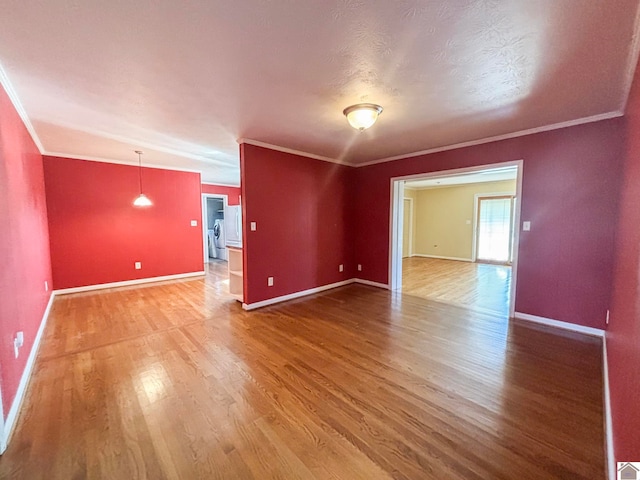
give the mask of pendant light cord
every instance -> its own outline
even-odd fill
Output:
[[[141,164],[141,157],[142,153],[141,151],[137,151],[139,158],[139,182],[140,194],[142,194],[143,193],[142,186]]]

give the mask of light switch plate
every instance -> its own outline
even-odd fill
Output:
[[[198,223],[197,220],[191,220],[191,226],[193,227],[197,227]]]
[[[524,221],[523,224],[523,231],[530,231],[531,227],[531,222],[529,221]]]
[[[257,230],[257,226],[256,222],[250,222],[250,229],[251,231],[255,231]]]
[[[268,286],[273,286],[274,284],[274,278],[272,277],[268,277]]]

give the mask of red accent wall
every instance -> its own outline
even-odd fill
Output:
[[[233,187],[227,186],[206,184],[202,184],[202,194],[216,194],[227,195],[228,205],[240,205],[240,197],[241,191],[240,187]]]
[[[614,275],[612,305],[609,327],[606,334],[615,455],[617,461],[632,461],[640,457],[640,277],[640,74],[637,70],[625,116],[627,136],[623,153],[624,165],[624,180],[621,190],[620,210],[616,248],[616,266]]]
[[[138,167],[132,166],[45,156],[44,166],[54,288],[61,289],[199,271],[203,270],[201,218],[200,174],[194,173],[143,167],[143,191],[153,202],[153,207],[139,208],[132,205],[139,192]],[[135,261],[142,262],[142,270],[134,270]],[[198,220],[197,228],[190,225],[191,220]]]
[[[353,278],[354,274],[353,252],[350,246],[350,203],[349,180],[352,168],[242,143],[241,148],[245,282],[245,303],[253,303]],[[257,230],[253,232],[248,229],[250,222],[257,222]],[[267,287],[268,276],[274,276],[274,286]],[[344,264],[344,272],[339,272],[338,265]]]
[[[0,226],[0,315],[0,357],[3,410],[5,418],[15,397],[20,380],[51,294],[51,270],[42,161],[39,151],[4,90],[0,86]],[[13,340],[18,331],[24,331],[24,345],[17,360],[14,355]],[[49,292],[45,291],[44,281],[49,283]]]
[[[612,276],[614,232],[617,216],[617,194],[621,173],[622,119],[614,119],[481,145],[389,162],[356,169],[354,181],[355,192],[354,237],[356,250],[355,261],[364,267],[358,277],[388,284],[390,193],[390,178],[399,176],[523,159],[522,221],[531,220],[531,231],[520,233],[519,258],[515,309],[520,312],[597,328],[604,328],[606,311],[609,307]]]

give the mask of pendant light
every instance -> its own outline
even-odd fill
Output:
[[[136,150],[135,153],[137,153],[139,158],[139,183],[140,193],[138,197],[134,200],[133,205],[137,207],[148,207],[153,205],[150,199],[143,193],[142,188],[142,174],[141,159],[142,151]]]
[[[344,109],[343,113],[346,117],[350,125],[361,132],[370,127],[375,123],[383,108],[379,105],[368,103],[363,103],[350,106]]]

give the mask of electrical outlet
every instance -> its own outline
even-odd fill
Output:
[[[344,267],[343,264],[340,264],[339,267],[339,272],[343,272],[344,271]]]
[[[524,221],[523,224],[523,228],[522,226],[523,231],[530,231],[531,227],[531,222],[529,221]]]
[[[273,286],[274,284],[274,278],[272,277],[268,277],[268,286]]]
[[[362,271],[362,265],[360,264],[357,265],[357,270],[360,271]]]
[[[198,223],[197,220],[191,220],[190,224],[191,224],[192,227],[197,227]]]
[[[141,262],[135,262],[135,268],[136,270],[140,270],[141,268]]]
[[[48,292],[48,281],[44,281],[44,284],[45,292]]]
[[[250,230],[252,231],[256,231],[257,229],[257,223],[255,222],[250,222]]]

